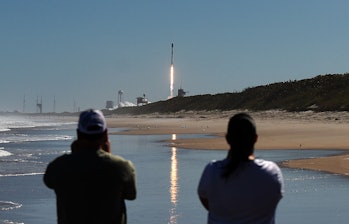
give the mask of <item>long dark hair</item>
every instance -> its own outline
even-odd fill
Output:
[[[228,155],[228,162],[224,168],[223,177],[228,178],[239,166],[242,163],[249,161],[249,156],[253,154],[254,150],[254,145],[257,136],[256,131],[256,126],[254,121],[252,117],[245,113],[239,113],[230,118],[230,119],[226,136],[226,140],[230,146],[230,149]]]

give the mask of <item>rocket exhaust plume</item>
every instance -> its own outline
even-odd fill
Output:
[[[171,43],[171,58],[170,73],[170,94],[169,98],[173,98],[174,94],[173,95],[174,87],[174,70],[173,55],[173,49],[174,45],[175,44]]]

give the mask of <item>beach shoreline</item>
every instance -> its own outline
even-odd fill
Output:
[[[343,150],[348,152],[343,154],[329,157],[284,161],[282,165],[286,167],[308,169],[333,173],[349,176],[349,128],[348,124],[349,118],[349,112],[314,112],[310,111],[302,112],[268,111],[261,112],[247,112],[252,115],[256,122],[258,135],[258,140],[255,146],[256,150],[284,150],[282,149],[309,150],[321,149],[332,150]],[[226,111],[224,112],[186,112],[163,115],[156,114],[132,116],[128,115],[117,115],[107,116],[107,120],[109,128],[120,128],[124,130],[117,132],[110,132],[110,134],[137,135],[149,135],[196,134],[211,135],[215,137],[211,138],[183,139],[167,139],[168,146],[189,149],[227,150],[228,146],[225,140],[226,127],[230,117],[234,114],[241,111]]]

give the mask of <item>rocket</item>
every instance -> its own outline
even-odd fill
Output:
[[[174,45],[175,44],[171,43],[171,58],[170,73],[170,94],[169,98],[172,98],[173,97],[174,83],[174,62],[173,49]]]
[[[173,59],[173,51],[174,45],[175,44],[171,43],[171,66],[174,64]]]

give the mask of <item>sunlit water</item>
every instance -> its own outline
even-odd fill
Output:
[[[210,160],[224,158],[226,151],[188,150],[168,146],[161,140],[180,138],[198,137],[198,135],[149,135],[141,136],[111,135],[110,139],[112,143],[113,152],[133,161],[137,170],[137,178],[138,196],[135,201],[127,201],[128,219],[129,223],[173,224],[200,223],[205,223],[207,214],[198,199],[196,189],[203,168]],[[43,224],[56,223],[55,200],[54,192],[46,188],[42,181],[42,175],[48,162],[60,155],[69,151],[70,144],[75,135],[75,124],[49,122],[45,120],[37,120],[30,118],[28,124],[24,121],[20,124],[17,118],[12,121],[17,122],[15,128],[10,121],[5,125],[0,126],[0,181],[0,224],[8,223]],[[277,223],[348,223],[349,217],[348,207],[349,199],[349,179],[339,175],[295,169],[282,168],[285,180],[286,190],[285,194],[279,205],[277,212]],[[334,151],[284,150],[257,151],[257,157],[279,162],[285,160],[300,158],[306,158],[331,155]]]

